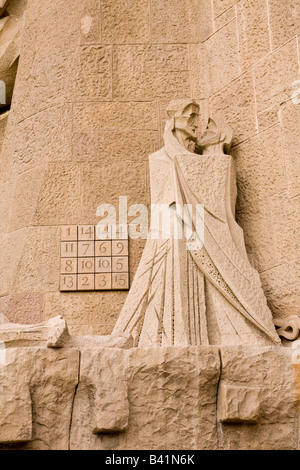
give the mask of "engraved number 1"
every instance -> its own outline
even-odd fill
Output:
[[[65,284],[68,289],[69,287],[69,289],[74,287],[74,282],[72,277],[66,277],[65,275],[64,280],[64,284]]]

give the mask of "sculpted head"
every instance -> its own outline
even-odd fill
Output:
[[[225,122],[220,118],[209,118],[206,129],[203,135],[197,144],[201,150],[201,154],[218,154],[226,152],[230,150],[233,134],[231,129],[226,122]]]
[[[200,110],[198,103],[193,100],[180,100],[172,101],[167,108],[167,113],[170,119],[167,124],[167,129],[172,130],[173,134],[181,145],[189,151],[198,154],[222,154],[230,149],[232,138],[232,130],[222,118],[218,116],[214,118],[209,118],[205,132],[200,139],[197,133]]]
[[[197,133],[199,117],[199,113],[200,109],[198,104],[193,100],[177,100],[170,103],[167,109],[167,113],[170,119],[173,133],[181,145],[185,147],[188,151],[194,152],[195,148],[195,144],[198,138]]]

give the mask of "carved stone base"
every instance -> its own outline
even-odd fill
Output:
[[[88,348],[81,344],[81,352],[75,349],[19,348],[6,350],[0,365],[1,400],[0,433],[0,449],[68,449],[123,450],[142,449],[157,450],[172,449],[176,450],[199,449],[299,449],[298,403],[300,395],[300,366],[294,359],[295,352],[291,348],[269,347],[219,347],[214,346],[122,349]]]

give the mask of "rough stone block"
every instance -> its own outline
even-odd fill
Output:
[[[29,324],[42,322],[44,318],[44,294],[40,293],[17,293],[11,295],[7,308],[6,313],[7,317],[10,322],[24,324]]]
[[[92,363],[90,368],[86,371],[86,360],[85,355],[93,356],[93,352],[83,352],[82,361],[83,368],[81,378],[87,373],[90,377],[99,377],[95,384],[96,388],[95,399],[95,407],[93,411],[92,430],[94,434],[104,433],[121,432],[127,429],[129,421],[129,408],[128,393],[127,370],[128,365],[126,356],[119,350],[104,350],[95,362],[90,360]],[[97,367],[93,371],[93,365]]]
[[[5,409],[1,410],[1,418],[4,418],[6,413],[6,426],[1,426],[1,449],[10,448],[4,444],[12,440],[30,441],[23,444],[19,441],[18,450],[67,450],[69,442],[69,432],[73,402],[76,386],[78,382],[79,360],[79,352],[74,349],[66,349],[54,350],[35,348],[18,348],[6,350],[6,364],[0,366],[1,383],[5,393],[0,395],[8,398]],[[13,423],[12,431],[9,427],[9,423]]]
[[[192,97],[197,100],[209,97],[210,93],[210,83],[209,68],[207,65],[208,60],[207,51],[205,45],[201,44],[189,44],[189,61],[190,65],[191,81]]]
[[[75,45],[61,51],[48,52],[45,57],[39,58],[37,55],[34,60],[34,66],[31,72],[30,82],[31,86],[29,91],[28,98],[27,115],[42,111],[46,108],[55,105],[60,105],[68,101],[81,100],[111,100],[112,96],[112,50],[111,46],[95,45]],[[28,73],[27,68],[25,68],[24,74]],[[19,94],[23,90],[22,86]]]
[[[292,198],[300,194],[300,138],[299,134],[300,118],[300,104],[296,105],[291,101],[281,107],[279,114],[282,125],[283,139],[283,147],[287,180],[288,196]]]
[[[247,253],[253,267],[260,272],[270,269],[282,263],[281,252],[276,252],[277,239],[273,221],[271,204],[269,200],[259,201],[257,199],[250,204],[247,204],[248,214],[245,208],[240,211],[237,211],[236,216],[238,224],[243,228]]]
[[[292,425],[281,423],[262,425],[233,425],[224,423],[222,427],[223,427],[221,450],[236,450],[240,451],[255,450],[275,451],[284,450],[297,450],[297,441],[295,437],[295,433]]]
[[[0,183],[1,185],[6,182],[9,178],[10,162],[10,153],[12,146],[12,142],[11,138],[12,134],[8,128],[7,130],[3,142],[1,145],[1,158],[0,179]]]
[[[31,384],[33,407],[33,440],[26,447],[31,449],[60,450],[68,449],[69,443],[69,431],[72,413],[73,401],[78,380],[79,362],[79,352],[72,349],[62,349],[58,350],[40,349],[28,351],[25,355],[23,367],[31,371]]]
[[[295,283],[287,286],[283,286],[271,292],[265,291],[268,298],[268,302],[275,316],[285,316],[296,315],[300,316],[300,309],[299,305],[300,295],[300,291],[299,280]]]
[[[279,123],[279,114],[278,109],[276,106],[268,110],[262,112],[258,114],[257,118],[258,120],[258,124],[259,130],[260,132]]]
[[[15,82],[14,89],[14,100],[13,98],[11,109],[14,113],[10,113],[10,119],[14,114],[14,124],[23,120],[32,115],[32,106],[31,95],[33,74],[34,60],[37,41],[37,32],[36,28],[27,27],[25,23],[23,26],[23,40],[27,43],[26,54],[22,53],[18,65],[18,78]]]
[[[259,62],[254,68],[255,76],[255,84],[258,112],[261,112],[274,106],[277,106],[290,98],[292,94],[292,85],[299,75],[299,70],[296,38],[266,57],[263,61]]]
[[[12,231],[25,227],[32,226],[40,191],[43,185],[46,171],[46,167],[41,165],[26,172],[19,174],[16,178],[13,193],[13,197],[10,214],[9,230]]]
[[[287,196],[287,191],[273,195],[271,199],[271,208],[272,212],[274,229],[277,234],[277,241],[276,248],[278,253],[280,253],[283,261],[299,259],[300,251],[299,231],[300,227],[300,196],[290,199]]]
[[[18,261],[17,269],[14,275],[14,292],[24,292],[26,293],[56,291],[59,287],[60,253],[60,231],[59,227],[33,227],[28,230],[21,231],[22,237],[19,245],[15,245],[14,249],[16,254],[15,255]]]
[[[275,318],[283,318],[290,315],[300,315],[299,298],[300,260],[294,260],[289,262],[283,263],[278,266],[260,273],[260,275],[265,293],[270,307]]]
[[[10,215],[10,210],[13,196],[14,184],[14,180],[10,179],[4,183],[0,184],[0,211],[1,215],[0,220],[0,236],[4,235],[8,231]]]
[[[80,74],[81,70],[78,64],[80,54],[78,49],[68,49],[54,54],[50,54],[40,60],[36,59],[31,73],[30,82],[30,88],[27,103],[26,117],[42,111],[52,106],[65,104],[68,100],[71,101],[76,90],[78,91],[77,97],[80,92],[76,86],[76,79],[80,79]]]
[[[73,83],[73,91],[72,95],[74,100],[90,100],[108,101],[112,99],[112,50],[111,46],[89,45],[85,45],[76,50],[76,57],[74,61],[74,77],[71,83]]]
[[[162,348],[143,350],[139,348],[130,352],[129,367],[129,397],[132,420],[127,435],[127,447],[131,440],[137,439],[135,446],[141,449],[166,449],[164,442],[168,442],[168,449],[216,449],[216,387],[219,376],[219,354],[217,348],[211,347],[203,347],[191,348]],[[141,431],[138,436],[134,431],[135,426],[140,427]]]
[[[268,4],[269,6],[270,24],[272,35],[272,43],[273,49],[278,47],[287,41],[292,38],[300,32],[300,4],[299,0],[286,0],[283,2],[279,0],[269,0]]]
[[[137,130],[157,130],[158,126],[157,113],[157,108],[156,103],[146,102],[136,102],[132,103],[128,102],[94,103],[74,104],[73,109],[73,126],[74,132],[78,132],[104,130],[114,131]]]
[[[259,388],[260,414],[259,423],[250,425],[222,423],[219,429],[220,447],[224,449],[247,449],[251,450],[260,449],[266,450],[287,449],[296,449],[297,445],[294,430],[298,420],[296,406],[294,369],[292,361],[292,352],[289,348],[267,347],[241,347],[235,348],[221,347],[222,371],[222,381],[227,384],[240,387]]]
[[[102,21],[101,6],[100,2],[96,2],[93,0],[83,0],[81,3],[81,9],[80,13],[81,15],[80,19],[81,37],[81,44],[97,44],[101,43],[101,33]]]
[[[71,294],[55,292],[46,294],[45,303],[45,319],[56,317],[58,311],[68,323],[69,331],[73,336],[90,334],[109,335],[112,331],[120,311],[126,298],[126,292],[111,292],[87,292],[85,293],[75,292]]]
[[[213,93],[215,93],[239,76],[240,72],[239,64],[238,47],[237,24],[236,20],[234,20],[222,28],[222,29],[215,33],[207,40],[206,45],[208,53],[211,80]]]
[[[69,104],[61,107],[53,107],[33,116],[18,124],[13,146],[12,161],[12,172],[14,175],[50,161],[67,161],[72,159],[72,108]],[[64,132],[60,131],[64,128]]]
[[[35,5],[36,11],[39,11],[38,21],[31,21],[32,7],[27,8],[26,22],[22,44],[26,44],[25,49],[19,64],[19,70],[20,74],[16,83],[14,100],[20,120],[32,115],[36,111],[40,111],[53,104],[63,102],[63,96],[67,95],[71,99],[73,88],[73,80],[78,72],[80,77],[80,70],[76,71],[76,67],[80,69],[80,59],[84,59],[80,53],[79,44],[97,44],[101,42],[100,32],[101,26],[100,3],[93,0],[84,0],[74,8],[72,0],[53,2],[48,6]],[[75,86],[75,91],[80,92],[80,90]],[[107,83],[104,79],[102,85]],[[87,77],[91,79],[87,72]]]
[[[237,3],[237,18],[239,35],[240,55],[242,69],[247,69],[253,64],[261,59],[270,52],[270,42],[268,22],[267,4],[265,0],[243,0]]]
[[[128,362],[127,357],[127,353],[117,349],[111,349],[107,350],[98,348],[97,350],[82,350],[81,359],[80,378],[80,382],[76,396],[73,412],[71,434],[71,438],[83,434],[85,439],[80,443],[74,442],[75,447],[82,449],[89,448],[92,442],[101,442],[102,438],[96,435],[106,431],[111,437],[113,432],[117,433],[125,430],[128,425],[129,412],[127,374]]]
[[[112,160],[106,164],[98,163],[86,163],[82,165],[81,181],[83,198],[82,199],[82,212],[89,222],[97,224],[100,218],[95,214],[100,204],[107,203],[113,204],[115,208],[118,208],[119,200],[119,196],[127,196],[128,200],[128,207],[136,203],[147,203],[149,199],[149,185],[147,179],[147,163],[142,162],[137,166],[134,160],[130,159],[126,160]],[[101,185],[98,184],[101,180]]]
[[[0,444],[9,443],[17,443],[30,441],[32,437],[32,404],[30,394],[28,377],[26,377],[26,372],[22,375],[17,374],[17,370],[11,364],[7,366],[0,363],[0,375],[1,379],[0,392]]]
[[[43,182],[38,193],[37,201],[34,218],[34,225],[56,225],[68,223],[75,224],[79,222],[80,216],[80,168],[78,164],[74,163],[50,163],[44,175]]]
[[[42,16],[46,9],[49,8],[49,3],[45,0],[32,0],[29,4],[27,11],[28,19],[28,23],[35,21],[38,17]],[[63,3],[63,0],[53,0],[51,6],[53,9],[57,9],[61,7]]]
[[[210,106],[210,114],[221,113],[233,130],[233,145],[248,138],[256,133],[256,116],[253,75],[250,71],[228,85],[211,99]]]
[[[119,44],[138,43],[145,43],[149,41],[150,37],[150,17],[149,0],[130,0],[126,2],[122,0],[103,0],[101,5],[102,11],[102,39],[104,43],[115,43]]]
[[[48,56],[53,54],[57,54],[77,46],[80,40],[80,21],[82,17],[81,6],[74,8],[74,2],[71,0],[66,0],[56,5],[54,1],[48,7],[51,11],[44,10],[39,17],[40,20],[29,26],[36,31],[38,40],[35,45],[35,59],[36,63]],[[85,0],[82,0],[81,4],[85,3]]]
[[[257,387],[261,389],[260,398],[261,405],[260,414],[260,422],[265,424],[278,422],[293,423],[296,417],[295,408],[294,375],[293,371],[292,354],[293,351],[289,348],[273,347],[257,347],[236,347],[232,348],[226,347],[221,347],[222,369],[222,380],[228,384],[236,385],[244,387]],[[272,364],[276,364],[276,366],[269,366]]]
[[[300,277],[300,260],[292,260],[294,261],[287,262],[279,266],[263,272],[260,274],[264,288],[268,291],[272,292],[273,290],[275,291],[283,287],[296,284]]]
[[[236,10],[235,6],[232,6],[232,7],[223,12],[221,15],[214,19],[214,30],[216,31],[220,29],[230,22],[231,21],[236,18],[237,14],[236,15]]]
[[[236,3],[237,3],[237,0],[213,0],[213,4],[214,18],[216,18],[225,12],[230,8]]]
[[[1,317],[0,324],[1,324],[3,320],[4,322],[8,321],[8,317],[7,319],[6,314],[10,298],[10,295],[6,295],[2,297],[0,297],[0,313]]]
[[[32,347],[41,346],[52,348],[58,348],[63,347],[65,339],[68,337],[68,332],[65,320],[58,316],[48,321],[33,325],[23,325],[19,323],[14,323],[6,322],[0,325],[0,337],[2,344],[4,344],[6,348],[22,348],[27,346]]]
[[[241,387],[233,386],[221,383],[219,388],[218,399],[218,418],[221,422],[234,423],[254,423],[258,422],[259,418],[260,401],[259,396],[259,388]]]
[[[239,190],[239,208],[244,208],[247,212],[246,202],[254,204],[258,197],[264,200],[268,196],[281,192],[285,189],[285,164],[282,149],[280,130],[278,125],[267,130],[239,145],[234,151],[236,158],[238,188]]]
[[[190,95],[190,85],[187,61],[188,49],[186,45],[179,45],[165,44],[167,45],[133,46],[115,46],[114,50],[113,77],[113,94],[115,99],[146,100],[161,98],[162,99],[170,99],[176,97],[184,97]]]
[[[95,130],[97,131],[75,133],[73,136],[73,161],[89,162],[97,162],[101,161],[105,165],[112,160],[134,159],[137,165],[143,164],[142,162],[148,160],[148,156],[159,148],[158,135],[158,131],[139,130],[133,131],[119,131]]]
[[[75,399],[71,433],[71,449],[113,449],[117,450],[142,449],[164,450],[167,444],[168,449],[217,449],[216,418],[216,394],[220,368],[218,349],[209,347],[191,348],[180,348],[134,349],[127,351],[98,350],[98,352],[83,353],[83,365],[81,369],[81,379]],[[116,375],[124,381],[124,370],[127,370],[129,413],[128,429],[116,435],[108,434],[104,436],[93,435],[91,431],[95,413],[97,400],[96,393],[109,370],[108,364],[113,364],[113,381]],[[117,396],[118,391],[112,395],[119,417],[124,416],[122,427],[127,426],[127,405],[125,384],[119,383],[118,388],[121,400]],[[109,409],[111,401],[106,394],[106,386],[104,386],[101,404]],[[118,356],[123,370],[115,369],[116,360],[111,361]],[[110,383],[110,373],[106,380]],[[116,416],[113,411],[110,416]]]
[[[6,269],[0,269],[0,295],[3,296],[8,294],[12,292],[15,281],[20,260],[20,255],[24,247],[24,241],[28,235],[29,231],[28,229],[22,229],[15,232],[9,234],[2,237],[1,242],[2,243],[0,253],[0,265]]]
[[[199,5],[198,0],[183,0],[179,2],[176,0],[160,1],[162,0],[152,0],[151,7],[151,38],[152,42],[161,43],[179,43],[198,42],[202,41],[212,33],[212,23],[211,4],[206,0]]]
[[[29,5],[27,9],[27,26],[32,30],[36,30],[39,37],[43,37],[43,41],[39,41],[36,45],[36,48],[39,58],[53,52],[61,51],[82,44],[96,44],[101,42],[101,12],[99,2],[92,0],[82,0],[74,9],[74,2],[70,0],[63,1],[59,0],[55,0],[49,5],[45,6],[42,1],[38,6],[34,0],[33,5]],[[34,20],[38,18],[38,23]]]
[[[194,18],[194,27],[196,30],[194,37],[197,37],[197,30],[200,28],[200,37],[199,35],[200,42],[204,42],[213,32],[213,5],[211,0],[202,0],[200,9],[199,6],[198,0],[192,0],[192,4],[191,17]],[[195,11],[199,12],[200,16],[200,19],[198,19],[197,15],[193,16]]]
[[[192,33],[189,31],[188,8],[188,2],[185,0],[183,2],[179,3],[173,0],[169,2],[162,2],[158,0],[154,0],[152,3],[151,16],[151,37],[157,42],[189,42]]]

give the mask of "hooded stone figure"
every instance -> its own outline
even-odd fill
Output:
[[[247,257],[242,230],[235,221],[236,183],[232,157],[224,153],[230,146],[232,138],[231,131],[226,124],[209,119],[206,131],[201,139],[197,139],[199,105],[191,100],[172,101],[167,109],[168,117],[164,137],[164,148],[149,156],[152,208],[167,208],[163,220],[159,220],[153,209],[151,228],[135,278],[114,330],[113,335],[133,335],[135,347],[176,346],[220,344],[226,345],[251,344],[269,345],[280,342],[272,321],[272,315],[267,305],[258,273],[251,265]],[[167,231],[165,221],[170,223]]]

